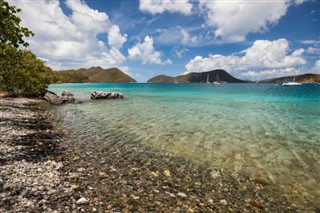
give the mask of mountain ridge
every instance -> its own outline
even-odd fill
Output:
[[[295,80],[296,82],[303,83],[320,83],[320,74],[308,73],[307,74],[303,74],[295,76]],[[286,81],[292,81],[294,77],[294,76],[283,76],[283,77],[267,79],[261,81],[259,82],[266,83],[282,83]]]
[[[211,82],[216,81],[218,76],[220,82],[237,83],[245,83],[246,81],[241,80],[234,77],[224,70],[220,69],[216,69],[214,70],[203,72],[194,72],[183,75],[175,76],[175,77],[164,75],[159,75],[152,78],[147,81],[149,83],[206,83],[207,81],[208,76],[209,78],[209,82]]]
[[[55,71],[54,73],[55,77],[55,82],[53,83],[92,83],[107,82],[111,83],[130,82],[135,82],[137,81],[119,69],[117,68],[112,68],[104,69],[98,66],[96,67],[92,67],[87,69],[85,68],[81,68],[77,70],[72,69],[70,70]]]

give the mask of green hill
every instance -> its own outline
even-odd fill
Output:
[[[92,67],[88,69],[82,68],[77,70],[73,70],[55,71],[54,73],[56,78],[55,83],[75,83],[96,82],[135,82],[137,81],[124,73],[120,70],[116,68],[104,69],[98,66],[99,67]]]
[[[246,82],[232,76],[228,73],[225,71],[220,69],[216,69],[211,71],[198,73],[189,73],[185,75],[182,75],[174,77],[164,75],[160,75],[155,77],[148,80],[149,83],[175,83],[173,82],[180,83],[203,83],[207,82],[207,78],[209,77],[209,82],[211,82],[216,81],[217,75],[218,77],[220,82],[237,83],[241,83]]]

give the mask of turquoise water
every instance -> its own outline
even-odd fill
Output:
[[[70,84],[50,85],[49,90],[59,93],[66,90],[74,93],[76,98],[84,100],[85,104],[77,105],[65,105],[57,110],[64,118],[64,125],[78,132],[79,139],[101,141],[101,146],[112,137],[119,137],[129,143],[139,142],[148,146],[152,146],[160,152],[166,152],[177,156],[181,156],[193,162],[210,166],[217,166],[230,170],[234,176],[244,176],[262,182],[279,191],[289,198],[300,202],[304,200],[318,205],[320,177],[320,85],[304,85],[296,87],[284,87],[272,84],[223,84],[219,87],[213,87],[208,84],[112,84],[103,83],[99,84]],[[125,96],[125,100],[108,100],[90,101],[90,93],[96,91],[112,91],[121,92]]]

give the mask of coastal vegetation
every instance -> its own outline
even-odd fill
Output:
[[[0,0],[0,74],[0,90],[2,90],[14,94],[26,96],[38,96],[43,92],[52,81],[53,77],[51,69],[45,65],[45,63],[36,57],[31,51],[19,49],[20,45],[26,47],[29,45],[24,39],[24,37],[29,37],[34,35],[34,33],[25,27],[20,26],[21,19],[16,14],[22,11],[14,6],[10,6],[5,0]]]

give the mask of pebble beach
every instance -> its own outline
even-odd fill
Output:
[[[0,103],[0,212],[299,212],[298,206],[292,203],[275,191],[267,188],[265,182],[244,177],[234,177],[226,170],[216,167],[201,166],[188,161],[183,158],[164,153],[160,153],[153,149],[137,142],[129,144],[117,139],[107,142],[108,146],[101,147],[93,141],[74,141],[68,136],[74,134],[73,130],[65,130],[60,128],[59,119],[55,116],[51,106],[42,100],[19,98],[9,98],[1,95]],[[310,209],[309,212],[316,212],[316,209]]]

